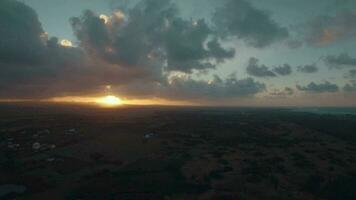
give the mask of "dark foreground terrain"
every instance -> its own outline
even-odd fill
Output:
[[[0,105],[0,199],[165,199],[274,199],[333,199],[347,200],[356,199],[356,117],[349,115],[321,115],[290,111],[283,109],[182,108],[164,107],[124,107],[116,109],[103,109],[77,106],[31,105]]]

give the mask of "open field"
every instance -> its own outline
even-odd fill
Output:
[[[356,117],[351,115],[321,115],[290,111],[286,109],[220,108],[154,107],[123,107],[115,109],[103,109],[91,107],[63,105],[46,105],[2,104],[0,110],[0,199],[235,199],[356,199]]]

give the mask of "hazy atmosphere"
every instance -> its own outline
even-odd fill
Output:
[[[0,200],[7,200],[189,200],[356,200],[356,0],[0,0]]]
[[[220,105],[287,106],[350,106],[356,104],[356,51],[354,47],[356,43],[356,2],[351,0],[273,0],[269,1],[259,0],[144,0],[140,1],[126,0],[64,0],[60,2],[48,0],[1,0],[0,5],[0,97],[4,100],[39,99],[73,99],[103,96],[109,93],[129,101],[173,102],[191,104]]]

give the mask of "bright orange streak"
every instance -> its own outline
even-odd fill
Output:
[[[112,95],[108,95],[110,96],[90,97],[69,96],[65,97],[57,97],[46,99],[40,99],[42,100],[36,99],[0,99],[0,102],[32,102],[34,103],[39,102],[58,103],[81,104],[90,104],[109,108],[114,107],[126,105],[132,105],[145,106],[156,105],[179,106],[191,106],[198,105],[191,102],[186,101],[172,100],[168,100],[159,98],[141,99],[122,99]]]
[[[100,98],[96,101],[97,103],[102,105],[111,107],[116,106],[122,105],[123,103],[121,99],[115,96],[109,95],[111,96],[105,96],[107,97]]]

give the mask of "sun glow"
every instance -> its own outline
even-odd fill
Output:
[[[95,105],[97,106],[111,108],[122,106],[134,106],[138,105],[143,106],[160,105],[164,105],[179,106],[186,105],[190,106],[195,104],[190,102],[180,101],[169,100],[157,98],[143,99],[133,99],[123,98],[123,99],[113,95],[110,95],[106,96],[100,96],[86,97],[74,96],[60,97],[56,97],[44,100],[42,101],[44,102],[67,103]],[[1,103],[1,98],[0,101]]]
[[[71,41],[69,40],[64,39],[62,40],[61,40],[60,44],[62,45],[60,46],[67,47],[73,47],[73,45]]]
[[[105,106],[118,106],[123,104],[123,101],[119,98],[115,96],[109,95],[110,96],[106,96],[102,98],[99,98],[97,101],[97,103],[98,103]]]

